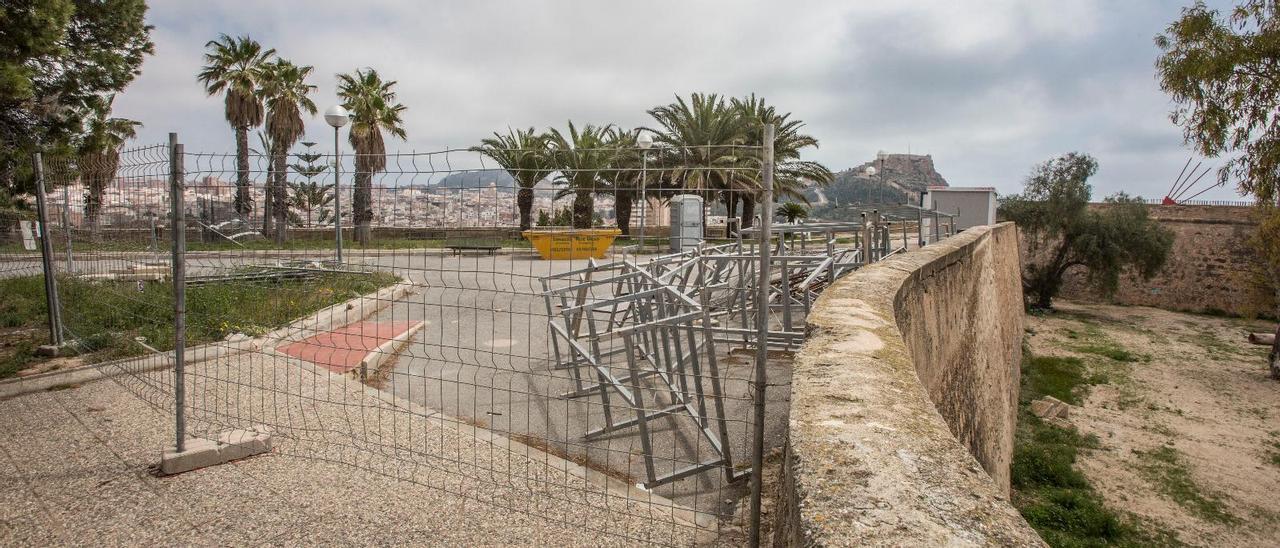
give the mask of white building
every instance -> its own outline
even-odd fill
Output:
[[[996,223],[997,199],[996,189],[989,187],[954,187],[930,186],[923,197],[922,206],[926,209],[936,209],[940,212],[955,215],[955,226],[958,231],[975,226],[989,225]]]

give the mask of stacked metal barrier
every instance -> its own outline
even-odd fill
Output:
[[[616,261],[589,261],[586,267],[544,277],[541,281],[556,369],[571,376],[573,390],[561,394],[562,399],[597,398],[599,413],[581,438],[589,442],[628,429],[638,430],[646,474],[643,486],[651,488],[704,472],[721,469],[729,482],[743,474],[735,471],[723,403],[723,380],[717,360],[731,347],[755,348],[760,310],[767,310],[767,347],[793,351],[805,338],[803,320],[820,294],[840,277],[864,265],[905,250],[909,245],[904,222],[901,245],[894,245],[894,222],[874,212],[866,222],[774,226],[779,235],[766,278],[758,275],[762,254],[752,239],[694,249],[644,260],[633,256]],[[653,449],[651,422],[666,417],[678,418],[681,426],[706,440],[705,452],[659,459]],[[760,279],[769,279],[768,302],[761,308],[758,297]],[[811,251],[806,244],[814,232],[823,236]],[[853,235],[841,245],[840,234]],[[753,235],[751,229],[742,231],[738,237]]]

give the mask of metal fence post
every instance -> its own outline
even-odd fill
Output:
[[[62,223],[66,242],[66,271],[70,273],[74,272],[73,261],[72,239],[69,203],[69,184],[63,184],[63,191]]]
[[[774,150],[775,128],[773,124],[765,124],[763,143],[762,188],[760,202],[760,269],[758,273],[756,313],[757,342],[754,378],[754,433],[752,459],[750,514],[750,545],[757,548],[760,544],[760,537],[766,393],[769,320],[769,297],[771,280],[770,261],[770,239],[774,174]]]
[[[184,451],[185,425],[185,386],[184,382],[185,366],[185,222],[183,168],[183,145],[177,142],[177,133],[169,133],[171,159],[170,172],[172,258],[172,278],[174,301],[174,326],[175,330],[174,353],[175,432],[176,438],[175,448],[178,453]]]
[[[939,238],[938,239],[938,234],[942,227],[941,223],[938,223],[938,205],[934,203],[933,208],[933,242],[930,243],[937,243]]]
[[[56,276],[51,237],[48,220],[48,207],[42,158],[42,154],[37,151],[32,156],[36,190],[38,220],[39,224],[42,263],[50,332],[51,345],[60,346],[64,343]]]
[[[343,265],[342,205],[341,198],[341,159],[339,151],[339,127],[334,127],[334,201],[335,223],[336,261],[339,265]]]
[[[925,237],[926,235],[923,223],[924,218],[923,213],[923,208],[921,207],[916,209],[917,215],[917,241],[918,247],[925,247]]]

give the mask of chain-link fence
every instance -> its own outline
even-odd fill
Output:
[[[857,267],[948,235],[947,222],[917,208],[868,208],[856,222],[773,223],[772,190],[797,181],[775,181],[769,147],[559,147],[358,155],[314,151],[278,156],[188,152],[172,143],[46,165],[48,263],[55,274],[64,347],[175,418],[175,443],[236,430],[271,431],[280,453],[336,462],[458,495],[512,511],[630,541],[677,545],[759,524],[759,469],[785,436],[790,353],[804,340],[804,317],[823,288]],[[2,266],[6,277],[40,275],[42,253],[13,242]],[[598,512],[569,515],[566,503],[587,504]],[[15,216],[5,227],[31,225]]]

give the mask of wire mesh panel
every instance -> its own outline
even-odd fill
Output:
[[[271,169],[248,172],[249,185],[238,185],[235,154],[186,154],[184,178],[189,215],[188,284],[266,285],[282,291],[334,292],[336,304],[299,321],[240,331],[256,343],[212,360],[189,353],[188,428],[194,436],[212,436],[226,429],[268,427],[291,441],[283,450],[304,456],[343,462],[466,496],[471,482],[501,485],[520,496],[486,498],[484,502],[647,543],[685,543],[730,516],[747,489],[741,478],[748,464],[750,429],[751,340],[739,333],[733,346],[709,328],[714,319],[688,287],[658,279],[644,264],[668,251],[665,201],[689,192],[672,180],[672,171],[621,163],[619,156],[640,157],[640,149],[575,149],[566,166],[527,187],[483,153],[468,150],[386,155],[383,169],[363,172],[371,160],[345,156],[335,197],[307,198],[306,188],[333,193],[332,155],[314,159],[309,179],[292,169],[283,180],[294,196],[284,217],[262,205],[281,180]],[[556,501],[597,500],[604,516],[557,516]],[[760,167],[744,159],[740,166],[702,174],[704,178],[759,180]],[[734,243],[716,212],[707,210],[709,243]],[[622,264],[634,278],[603,281],[602,263]],[[614,524],[637,514],[646,516],[650,530],[618,530]],[[748,190],[693,190],[707,202]],[[217,321],[203,318],[192,302],[187,311],[192,325]],[[740,276],[722,280],[725,291],[746,289]],[[339,260],[336,220],[341,218],[343,249]],[[302,204],[321,204],[324,214],[302,211]],[[642,194],[649,196],[644,207],[629,206]],[[700,151],[670,151],[663,154],[693,156]],[[583,309],[584,323],[566,320]],[[649,242],[637,240],[641,221]],[[291,157],[287,163],[305,165],[305,158]],[[759,154],[744,146],[738,154]]]
[[[766,450],[783,442],[790,352],[804,340],[804,316],[825,286],[863,265],[945,235],[942,223],[922,224],[923,212],[868,211],[855,222],[780,225],[761,233],[765,149],[745,146],[640,148],[632,143],[589,146],[565,141],[535,150],[504,148],[368,155],[332,154],[308,146],[299,154],[196,153],[168,145],[135,148],[109,157],[81,158],[49,164],[50,229],[67,338],[86,363],[100,363],[140,397],[177,416],[177,436],[216,439],[237,431],[271,431],[281,453],[345,464],[618,540],[682,545],[740,527],[758,435]],[[6,228],[5,276],[40,275],[39,256],[21,246],[18,229]],[[762,431],[756,426],[757,373],[767,372],[771,388]],[[594,513],[566,512],[585,503]]]
[[[9,208],[0,210],[0,251],[0,275],[6,278],[39,276],[42,272],[39,243],[40,233],[39,219],[36,211],[29,208]]]
[[[36,179],[44,181],[44,223],[34,218],[38,240],[47,239],[47,248],[24,243],[5,255],[3,274],[9,282],[53,278],[45,290],[55,293],[58,337],[51,342],[62,342],[57,357],[20,373],[36,374],[100,364],[135,373],[173,365],[162,353],[174,347],[172,287],[167,281],[170,269],[168,211],[168,146],[154,145],[126,149],[111,153],[38,158]],[[162,405],[166,394],[172,392],[172,377],[163,375],[130,384],[136,394],[156,405]],[[47,269],[40,262],[45,248],[49,253]]]

